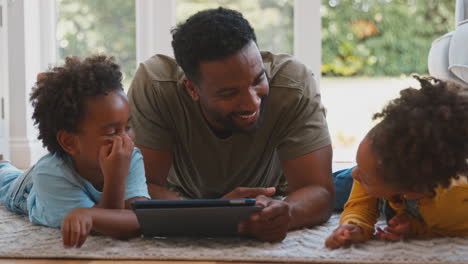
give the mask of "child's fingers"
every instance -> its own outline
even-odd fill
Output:
[[[337,234],[333,234],[329,237],[328,237],[325,244],[327,248],[334,249],[338,248],[342,246],[344,246],[343,245],[338,238],[338,236]]]
[[[85,226],[88,225],[84,222],[82,222],[80,226],[80,235],[78,240],[77,243],[76,247],[79,248],[83,245],[87,238],[89,232],[87,227]]]
[[[118,136],[114,136],[113,138],[114,140],[112,145],[111,154],[113,153],[117,153],[121,151],[122,149],[123,140],[122,137]]]
[[[380,237],[384,239],[385,240],[392,241],[396,241],[401,240],[402,236],[398,234],[388,232],[384,233],[386,232],[382,233]]]
[[[100,160],[103,160],[107,158],[111,152],[111,150],[114,144],[113,143],[113,142],[102,146],[101,147],[99,151],[99,154]]]
[[[61,228],[62,234],[63,246],[66,248],[70,247],[70,232],[69,223],[68,221],[64,221],[62,224]]]
[[[134,146],[134,143],[132,139],[128,134],[125,134],[122,136],[123,140],[123,148],[128,151],[129,151],[133,150]]]
[[[387,233],[390,233],[400,235],[403,233],[404,229],[402,225],[396,225],[398,226],[390,227],[391,226],[385,227],[384,231]]]
[[[78,240],[79,242],[80,230],[80,225],[79,221],[74,221],[71,223],[70,234],[70,246],[74,247],[77,246]]]

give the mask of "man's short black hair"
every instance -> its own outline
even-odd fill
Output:
[[[176,28],[172,30],[173,39],[172,44],[176,61],[182,68],[189,79],[195,82],[200,81],[199,64],[202,61],[206,61],[222,59],[235,54],[252,41],[256,42],[255,32],[243,15],[236,11],[220,7],[216,9],[210,9],[198,12],[187,19],[185,23],[179,24]]]
[[[38,139],[42,141],[43,145],[49,152],[58,154],[63,157],[67,154],[61,147],[57,140],[57,133],[62,130],[68,132],[74,133],[79,132],[80,125],[85,115],[86,100],[90,97],[101,95],[106,95],[111,92],[118,91],[123,91],[121,83],[122,77],[119,65],[116,64],[113,57],[99,56],[93,56],[82,60],[77,57],[66,57],[64,66],[56,67],[47,72],[43,73],[38,76],[38,80],[31,94],[30,100],[34,109],[32,117],[35,125],[38,125],[39,132]]]

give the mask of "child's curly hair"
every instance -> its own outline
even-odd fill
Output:
[[[467,175],[468,141],[468,88],[454,82],[436,79],[429,77],[424,78],[415,76],[421,85],[421,89],[408,88],[400,92],[400,97],[391,101],[380,113],[376,113],[372,119],[383,119],[370,133],[372,151],[376,154],[379,160],[379,173],[383,178],[384,182],[402,190],[423,191],[433,191],[436,186],[448,187],[452,178],[456,179],[461,175]]]
[[[84,118],[86,102],[87,97],[99,95],[106,95],[111,92],[116,91],[123,91],[121,83],[122,77],[119,65],[114,62],[114,58],[101,55],[97,55],[81,60],[77,57],[67,57],[63,66],[54,68],[47,72],[40,74],[30,96],[30,100],[34,109],[32,117],[35,125],[38,125],[39,131],[38,139],[42,141],[43,145],[49,152],[58,154],[63,157],[66,153],[61,147],[56,138],[57,133],[62,130],[73,133],[79,132],[81,122]]]

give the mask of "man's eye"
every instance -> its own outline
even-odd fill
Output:
[[[224,93],[219,95],[224,98],[229,98],[234,96],[235,94],[235,92],[231,92],[229,93]]]
[[[112,136],[116,135],[116,131],[113,131],[109,133],[106,133],[106,136],[112,137]]]

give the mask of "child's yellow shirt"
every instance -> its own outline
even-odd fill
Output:
[[[456,236],[461,236],[468,235],[468,183],[465,177],[460,177],[460,179],[452,182],[451,186],[447,188],[436,188],[434,196],[426,196],[418,201],[418,207],[419,213],[423,220],[408,214],[411,219],[411,233],[407,236],[412,237]],[[378,206],[378,198],[370,197],[364,190],[360,182],[354,181],[351,193],[340,219],[340,224],[356,224],[362,228],[367,238],[371,238],[374,232],[374,227],[380,214]],[[403,198],[401,203],[389,202],[389,204],[398,214],[404,213],[406,206]]]

